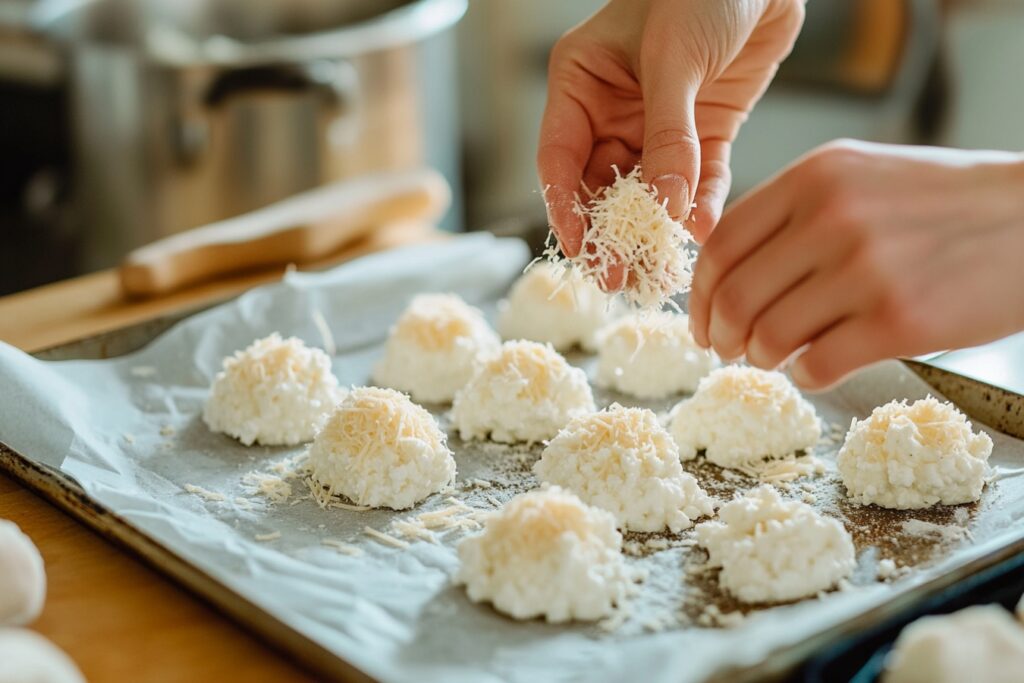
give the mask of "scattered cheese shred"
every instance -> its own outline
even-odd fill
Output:
[[[333,549],[342,554],[353,556],[360,556],[364,554],[361,548],[354,545],[338,540],[337,539],[321,539],[321,545]]]
[[[244,476],[242,482],[251,494],[263,496],[275,504],[286,502],[291,496],[293,491],[290,483],[280,476],[263,472],[250,472]]]
[[[224,495],[193,484],[184,484],[183,489],[187,492],[196,495],[206,500],[216,502],[225,501],[225,496]]]
[[[335,356],[337,352],[336,344],[330,328],[322,313],[318,310],[314,310],[312,314],[312,320],[322,339],[323,347],[328,356]]]
[[[409,543],[388,534],[372,528],[373,527],[366,526],[363,531],[367,535],[385,544],[393,546],[400,549],[405,549],[409,547]]]
[[[133,366],[129,371],[132,376],[139,378],[146,378],[155,376],[157,373],[156,367],[152,366]]]
[[[275,531],[263,534],[258,534],[254,536],[255,540],[259,542],[267,542],[279,539],[282,535],[280,531]]]
[[[638,308],[660,308],[666,304],[675,307],[671,297],[689,290],[695,254],[686,247],[693,239],[682,224],[672,219],[663,203],[659,203],[656,190],[641,180],[641,169],[638,165],[624,177],[614,165],[616,178],[611,185],[601,189],[585,203],[577,201],[575,211],[590,223],[584,234],[580,251],[575,257],[567,258],[560,254],[553,233],[549,237],[545,256],[555,264],[566,260],[587,280],[597,283],[605,281],[613,264],[622,264],[630,275],[621,293],[627,302]]]

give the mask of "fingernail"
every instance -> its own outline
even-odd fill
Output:
[[[666,174],[655,179],[652,184],[658,192],[658,197],[660,201],[668,200],[667,209],[669,213],[674,219],[682,221],[688,217],[690,212],[690,200],[688,183],[685,178],[677,174]]]
[[[810,383],[810,378],[807,373],[802,364],[798,362],[794,362],[789,369],[790,375],[795,384],[802,388],[808,387]]]

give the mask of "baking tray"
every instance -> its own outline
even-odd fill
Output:
[[[152,540],[107,508],[92,501],[76,483],[64,474],[25,458],[0,444],[0,467],[105,537],[130,549],[157,569],[167,574],[309,668],[334,680],[363,681],[370,679],[314,642],[302,636],[168,549]],[[776,651],[772,657],[757,665],[723,673],[717,680],[781,680],[799,673],[798,667],[816,654],[841,646],[880,626],[900,619],[915,606],[941,595],[969,577],[1017,557],[1024,549],[1024,539],[991,552],[956,570],[915,587],[888,602],[793,646]],[[187,315],[175,315],[37,352],[36,357],[50,360],[116,357],[140,348]],[[911,366],[926,378],[937,378],[945,383],[944,392],[956,383],[968,397],[974,396],[982,406],[991,402],[978,398],[987,390],[971,380],[965,383],[934,369]],[[1020,412],[1024,399],[1016,395],[1004,395],[999,397],[1001,407],[1009,400],[1014,410],[1003,409],[1004,413]]]

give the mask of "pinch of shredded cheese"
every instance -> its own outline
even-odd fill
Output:
[[[629,276],[620,293],[628,303],[639,308],[661,308],[664,304],[674,305],[670,297],[688,291],[692,278],[693,252],[687,247],[693,240],[688,230],[680,223],[672,219],[663,203],[659,203],[656,190],[641,180],[641,169],[639,164],[624,176],[613,166],[616,178],[611,185],[601,189],[585,203],[577,201],[575,211],[589,222],[583,236],[581,250],[571,259],[560,254],[552,232],[544,255],[554,263],[568,261],[585,279],[597,284],[607,280],[609,266],[621,262]]]

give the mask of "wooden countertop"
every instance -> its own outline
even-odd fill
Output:
[[[0,473],[0,518],[12,519],[35,541],[45,560],[48,577],[48,595],[43,615],[31,627],[54,641],[77,662],[90,683],[120,682],[159,683],[207,681],[302,682],[315,680],[300,667],[122,549],[96,535],[11,478]],[[284,269],[244,274],[154,300],[132,302],[121,299],[116,271],[99,272],[0,299],[0,339],[29,352],[228,298],[256,285],[279,279]],[[438,238],[442,233],[421,224],[405,224],[384,228],[321,263],[310,264],[309,269],[323,268],[369,252]]]

